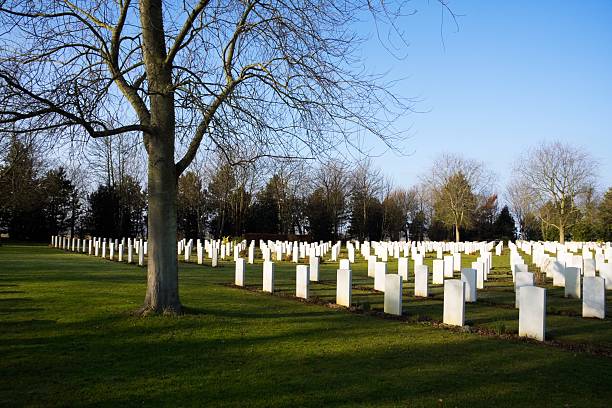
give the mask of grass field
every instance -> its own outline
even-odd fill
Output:
[[[612,320],[581,319],[579,300],[563,299],[563,290],[548,288],[548,344],[516,339],[518,312],[514,309],[507,254],[494,258],[494,268],[485,289],[478,292],[479,303],[466,306],[466,317],[476,334],[436,327],[442,313],[441,288],[433,288],[431,298],[416,301],[411,280],[405,287],[404,320],[381,319],[382,296],[372,290],[363,260],[354,265],[354,302],[372,311],[363,313],[323,305],[334,300],[336,263],[322,264],[322,283],[310,286],[315,303],[304,303],[293,298],[295,264],[277,263],[275,296],[256,291],[261,287],[261,264],[247,266],[247,290],[227,286],[233,282],[233,262],[221,263],[219,268],[181,263],[181,299],[191,313],[176,317],[134,317],[129,313],[139,307],[145,292],[145,269],[38,246],[2,246],[0,256],[0,406],[71,406],[80,405],[147,406],[512,406],[609,406],[612,394],[607,380],[612,369]],[[396,272],[396,263],[389,262],[389,272]],[[464,266],[474,259],[463,256]]]

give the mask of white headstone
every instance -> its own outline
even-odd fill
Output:
[[[217,267],[218,265],[218,256],[219,256],[216,248],[213,248],[212,251],[211,266],[213,267]]]
[[[408,258],[403,257],[399,257],[401,258],[398,258],[398,274],[401,276],[404,281],[408,281]]]
[[[319,257],[315,256],[310,256],[309,263],[310,267],[309,272],[309,277],[310,281],[318,282],[319,280]]]
[[[143,242],[144,241],[140,240],[138,246],[139,244],[138,257],[138,262],[139,266],[144,266],[144,253]]]
[[[599,253],[595,255],[595,261],[596,269],[597,271],[601,271],[601,267],[605,262],[605,257],[603,253]]]
[[[444,281],[444,297],[443,320],[444,324],[460,326],[464,326],[465,306],[465,290],[464,288],[465,284],[463,281],[456,279],[448,279]]]
[[[274,263],[270,261],[264,261],[263,266],[263,291],[266,292],[273,293],[274,289]]]
[[[461,263],[462,256],[461,258],[461,253],[457,252],[456,252],[454,253],[453,254],[453,269],[455,272],[459,272],[461,269]]]
[[[292,249],[292,262],[294,263],[298,263],[299,261],[299,250],[297,245],[294,245]]]
[[[349,269],[338,269],[337,274],[336,304],[341,305],[347,307],[351,307],[352,287],[352,271]]]
[[[133,264],[133,246],[132,244],[128,244],[128,257],[127,262],[131,264],[132,262]]]
[[[185,248],[184,258],[184,262],[190,262],[190,260],[192,248],[190,244],[187,244]]]
[[[427,265],[417,265],[415,268],[415,296],[420,297],[428,297],[428,269]]]
[[[235,285],[238,286],[244,286],[245,277],[246,265],[245,261],[243,258],[239,258],[236,260],[235,267]]]
[[[444,282],[444,261],[439,259],[435,259],[434,261],[433,259],[433,284],[443,284]]]
[[[605,319],[606,309],[606,293],[605,282],[602,277],[596,277],[586,276],[583,281],[583,298],[582,317],[592,317],[601,319]]]
[[[607,290],[608,290],[612,289],[612,263],[602,263],[600,270],[600,275],[605,281],[605,286]]]
[[[546,299],[546,289],[534,286],[523,286],[520,291],[519,326],[519,336],[528,337],[543,341],[545,337]]]
[[[584,267],[583,270],[583,276],[586,277],[592,277],[596,276],[595,264],[595,260],[593,259],[584,259],[583,262]]]
[[[448,255],[443,257],[444,265],[443,267],[444,269],[444,278],[453,278],[454,266],[454,258],[452,255]]]
[[[520,291],[522,287],[527,286],[534,286],[535,282],[534,278],[534,274],[530,272],[516,272],[515,287],[515,307],[519,309],[520,303]]]
[[[477,298],[477,293],[476,270],[469,268],[463,268],[461,271],[461,279],[465,284],[465,302],[476,302]]]
[[[565,286],[565,270],[564,272],[565,267],[560,261],[555,261],[550,264],[549,269],[552,275],[553,279],[553,286],[560,287]]]
[[[254,262],[254,250],[255,250],[254,246],[249,246],[248,255],[248,262],[249,264],[253,264]]]
[[[517,272],[527,272],[528,268],[526,264],[524,264],[522,258],[517,254],[511,254],[511,264],[512,278],[514,283],[516,271]]]
[[[276,259],[277,261],[281,261],[283,260],[283,256],[282,247],[281,245],[277,245],[276,250]]]
[[[520,264],[516,264],[515,267],[515,272],[528,272],[528,267],[526,264],[522,263]]]
[[[374,287],[375,290],[384,292],[385,288],[385,277],[387,273],[387,262],[376,262],[375,270]]]
[[[484,289],[484,270],[485,266],[484,262],[478,261],[474,262],[472,262],[472,269],[475,269],[476,271],[477,289]]]
[[[398,316],[402,315],[402,277],[398,274],[387,274],[385,277],[384,304],[384,312],[388,314],[398,315]]]
[[[308,299],[309,295],[309,267],[306,265],[296,265],[296,297],[306,299]],[[296,253],[294,249],[293,253]]]
[[[415,267],[419,265],[423,265],[423,256],[420,254],[416,254],[411,258],[413,258],[413,262]]]
[[[203,263],[204,252],[204,248],[200,245],[197,245],[196,250],[197,260],[197,264],[202,265]]]
[[[368,263],[368,277],[370,277],[374,278],[375,276],[375,267],[377,260],[377,256],[375,255],[371,255],[367,257]]]
[[[339,269],[351,269],[350,264],[350,260],[348,259],[341,259],[339,263]]]
[[[566,267],[564,275],[565,275],[565,297],[577,298],[577,299],[581,298],[581,273],[579,268],[573,267]]]

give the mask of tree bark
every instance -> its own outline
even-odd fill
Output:
[[[559,242],[562,244],[566,243],[565,242],[565,228],[564,224],[561,223],[559,226],[558,231],[559,229]]]
[[[151,137],[148,165],[148,188],[149,192],[148,215],[148,249],[147,270],[148,284],[144,308],[158,313],[163,312],[180,313],[181,307],[178,292],[178,264],[176,248],[177,238],[176,210],[177,204],[177,186],[174,163],[173,146],[173,140],[169,143],[166,136]]]
[[[457,222],[455,225],[455,234],[457,244],[459,241],[460,243],[460,235],[459,226]]]
[[[148,287],[142,312],[171,313],[180,313],[181,309],[178,290],[177,227],[177,199],[178,177],[174,160],[175,117],[174,94],[172,83],[171,67],[165,64],[166,52],[163,23],[162,4],[161,0],[142,0],[140,4],[144,57],[149,87],[150,102],[151,132],[147,137],[148,167],[148,248],[147,271]]]

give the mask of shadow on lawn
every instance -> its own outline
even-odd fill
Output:
[[[553,340],[565,336],[572,336],[588,334],[591,335],[601,336],[601,334],[606,335],[609,331],[611,322],[608,320],[603,321],[599,319],[590,319],[579,317],[575,317],[576,321],[571,326],[569,325],[562,327],[556,325],[552,327],[548,325],[546,334],[549,339]],[[605,343],[608,347],[612,348],[612,339],[608,339]]]
[[[35,307],[22,307],[29,304],[34,300],[31,298],[0,298],[0,314],[13,314],[18,313],[37,312],[45,310],[43,308]]]
[[[273,319],[291,318],[295,317],[300,319],[312,317],[326,316],[329,317],[334,315],[335,313],[331,311],[317,311],[280,313],[276,310],[249,312],[232,311],[226,310],[221,311],[211,308],[203,308],[183,306],[183,316],[198,316],[203,315],[227,318],[268,319]]]
[[[569,353],[539,346],[460,334],[408,325],[381,325],[378,319],[363,319],[333,310],[295,308],[297,302],[281,302],[271,296],[251,295],[218,289],[214,297],[195,302],[185,316],[135,318],[125,314],[100,315],[108,312],[100,304],[88,320],[58,323],[53,319],[23,320],[0,323],[0,345],[12,347],[7,358],[16,362],[7,370],[2,366],[7,381],[1,398],[32,388],[51,389],[19,401],[45,405],[51,403],[105,405],[291,405],[305,406],[368,405],[404,405],[415,400],[417,405],[433,405],[450,400],[452,405],[530,405],[543,399],[542,390],[546,390],[547,405],[562,405],[576,400],[576,390],[589,397],[589,406],[602,405],[611,398],[609,386],[592,378],[606,378],[612,367],[610,360]],[[93,269],[78,275],[81,270],[59,271],[57,265],[35,274],[13,274],[14,280],[39,281],[142,282],[145,269],[123,266],[109,272],[108,264],[92,260]],[[443,306],[437,302],[407,302],[404,307],[410,314],[441,315]],[[382,299],[382,292],[356,293],[354,300]],[[565,332],[551,332],[553,336],[578,334],[593,329],[584,325]],[[205,278],[197,272],[187,277],[194,281]],[[17,300],[12,311],[21,311]]]
[[[432,335],[431,343],[421,337],[407,342],[392,336],[386,341],[372,336],[373,326],[302,329],[295,325],[278,332],[271,319],[269,332],[257,325],[245,324],[242,335],[230,330],[223,338],[180,337],[178,332],[172,339],[148,338],[149,332],[135,328],[107,331],[104,340],[97,336],[59,336],[46,346],[44,353],[60,352],[56,364],[70,368],[62,370],[64,387],[67,391],[85,375],[87,380],[78,391],[95,399],[90,402],[108,405],[169,405],[298,406],[404,405],[412,401],[432,405],[447,401],[453,405],[527,404],[534,401],[565,402],[577,388],[588,397],[591,406],[601,405],[610,394],[605,384],[588,379],[604,376],[612,367],[608,360],[600,361],[595,368],[577,362],[571,353],[551,353],[536,347],[472,339],[457,341],[450,336]],[[189,321],[168,329],[189,331],[199,326],[197,322]],[[60,354],[67,344],[81,344],[69,355]],[[119,386],[122,392],[95,392]],[[574,372],[575,376],[559,377],[558,372]],[[45,360],[41,348],[33,351]],[[80,365],[87,367],[84,374],[76,367]],[[545,397],[540,393],[544,388],[549,390]],[[161,336],[171,333],[162,329]],[[556,378],[556,383],[551,385],[550,378]],[[228,311],[224,310],[218,313],[226,316]],[[320,316],[322,324],[328,322]]]

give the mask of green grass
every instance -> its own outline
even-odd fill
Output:
[[[0,250],[0,406],[73,406],[77,405],[148,406],[485,406],[609,406],[612,393],[606,381],[612,368],[612,358],[512,338],[506,339],[441,329],[425,324],[393,320],[294,300],[294,264],[280,262],[276,269],[277,292],[274,296],[225,286],[233,281],[233,263],[222,263],[220,268],[181,263],[181,298],[193,313],[181,316],[137,318],[129,314],[140,306],[145,292],[145,269],[37,246],[5,246]],[[585,345],[605,351],[612,347],[610,319],[600,321],[572,316],[580,311],[580,302],[563,298],[558,288],[549,291],[549,337],[559,343]],[[486,289],[478,292],[482,304],[467,305],[466,316],[473,326],[511,333],[516,330],[518,312],[509,306],[514,296],[508,283],[507,254],[495,258],[495,268]],[[441,320],[442,304],[441,288],[434,288],[432,298],[417,301],[410,294],[414,288],[410,280],[405,291],[404,313],[410,318]],[[365,262],[354,264],[354,283],[364,290],[355,290],[354,302],[369,302],[374,312],[381,309],[383,297],[369,289],[373,281],[366,277]],[[322,284],[312,284],[312,294],[322,302],[333,301],[336,264],[322,264]],[[247,285],[257,289],[261,283],[261,264],[247,266]],[[395,271],[396,263],[390,261],[389,272]],[[472,260],[464,256],[464,266]]]

